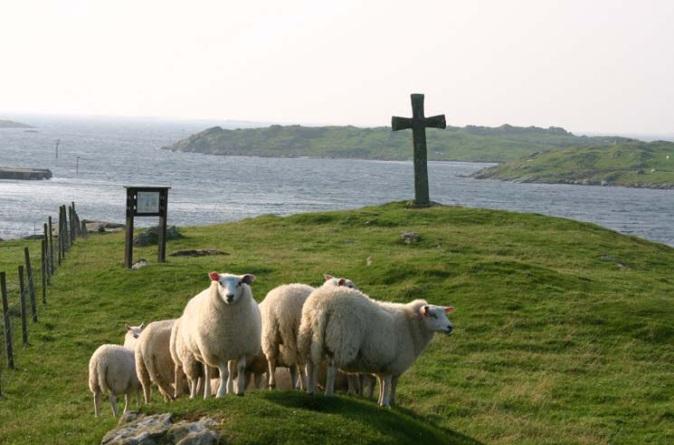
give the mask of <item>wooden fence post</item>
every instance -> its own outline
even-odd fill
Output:
[[[19,282],[19,287],[20,313],[22,328],[22,343],[24,347],[28,345],[28,331],[27,318],[26,297],[25,299],[26,289],[24,279],[24,268],[23,264],[18,266]]]
[[[44,233],[43,238],[45,242],[46,243],[47,243],[49,238],[48,235],[48,224],[44,222],[43,227],[43,231]],[[49,266],[47,268],[47,281],[49,284],[50,280]],[[28,248],[26,248],[25,253],[25,255],[29,255],[28,252]],[[32,267],[31,269],[31,276],[32,274]],[[48,256],[47,259],[48,261]],[[28,263],[28,258],[27,261]]]
[[[15,369],[14,360],[12,336],[11,322],[9,310],[6,282],[6,276],[5,272],[0,272],[0,290],[2,301],[4,324],[4,329],[7,360],[7,365],[9,369]]]
[[[31,313],[33,322],[38,322],[37,312],[36,297],[35,284],[33,270],[28,247],[24,248],[25,263],[26,275],[29,295],[29,299],[31,306]]]
[[[47,260],[48,264],[48,278],[55,273],[55,269],[54,258],[53,235],[52,217],[50,215],[48,218],[49,236],[47,248],[48,250]]]
[[[47,259],[47,243],[42,239],[41,269],[42,289],[42,300],[43,304],[47,304]],[[37,321],[37,315],[36,306],[34,303],[33,307],[35,311],[34,320]]]
[[[60,266],[62,262],[63,258],[63,234],[62,225],[63,227],[62,218],[62,209],[60,206],[59,210],[58,229],[57,227],[58,238],[57,242],[58,252],[58,265]]]

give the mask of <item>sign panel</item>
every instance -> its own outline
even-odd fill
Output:
[[[160,194],[157,190],[157,192],[138,191],[137,194],[137,203],[136,214],[159,213],[159,198]]]

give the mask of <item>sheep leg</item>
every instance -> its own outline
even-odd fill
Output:
[[[136,361],[137,373],[138,378],[142,386],[144,397],[145,404],[149,404],[151,400],[151,382],[149,373],[143,359],[139,354],[135,354],[138,356],[138,360]]]
[[[238,368],[237,391],[236,395],[242,396],[244,395],[246,382],[245,370],[246,366],[246,357],[244,356],[238,360]]]
[[[227,362],[223,362],[218,365],[219,377],[219,384],[216,396],[218,398],[224,397],[227,393],[228,385],[231,378],[231,373],[227,370],[228,364]]]
[[[183,382],[182,374],[180,371],[180,366],[177,364],[175,364],[174,369],[174,398],[178,398],[180,394],[179,393],[181,386],[182,388]],[[192,392],[191,389],[191,385],[190,387],[190,397]]]
[[[305,372],[305,368],[300,365],[296,365],[297,370],[299,375],[299,390],[302,391],[306,389],[307,387],[306,377]]]
[[[291,388],[293,391],[296,387],[297,383],[297,368],[294,366],[290,366],[289,369],[291,381]]]
[[[130,399],[130,394],[128,393],[127,392],[124,396],[125,403],[124,406],[123,414],[125,414],[128,412],[128,408]]]
[[[376,376],[379,384],[379,392],[377,404],[381,406],[383,404],[384,390],[383,380],[382,376],[378,375]]]
[[[337,370],[334,363],[330,362],[327,367],[325,393],[326,396],[330,396],[334,395],[334,387],[336,376]]]
[[[118,413],[117,401],[116,397],[114,393],[111,393],[109,397],[114,417],[117,417]]]
[[[209,398],[211,394],[210,375],[210,370],[209,366],[205,365],[204,364],[203,371],[203,389],[204,399],[208,399]],[[222,375],[220,377],[222,380]]]
[[[267,356],[268,364],[268,387],[270,390],[274,388],[275,388],[276,384],[275,373],[276,365],[276,361],[275,357],[269,356],[268,358]]]
[[[306,390],[308,394],[314,394],[316,387],[316,383],[318,379],[318,370],[319,372],[318,366],[315,366],[312,361],[308,361],[306,365],[307,383],[307,390]]]
[[[226,390],[227,394],[234,394],[234,376],[236,375],[238,380],[242,377],[237,374],[236,362],[234,360],[230,360],[227,364],[227,371],[226,369],[227,377],[226,376],[227,383]]]
[[[388,408],[390,407],[390,401],[392,382],[392,377],[390,374],[384,376],[383,381],[383,402],[380,406]]]
[[[349,373],[347,375],[347,386],[348,384],[347,394],[352,395],[360,395],[361,391],[359,378],[359,374]]]
[[[395,404],[396,391],[398,380],[400,376],[394,376],[392,377],[391,386],[390,403],[391,405]]]
[[[95,391],[93,394],[95,417],[98,417],[100,413],[100,409],[101,395],[100,391]]]

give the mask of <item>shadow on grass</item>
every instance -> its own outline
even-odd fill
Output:
[[[342,397],[338,396],[328,397],[321,395],[310,396],[306,394],[292,391],[274,391],[262,393],[262,397],[268,401],[288,408],[342,416],[350,421],[359,423],[369,428],[377,429],[384,435],[395,439],[396,443],[412,443],[456,445],[481,445],[481,443],[460,433],[433,425],[409,410],[398,408],[386,409],[378,407],[374,402],[363,399]]]

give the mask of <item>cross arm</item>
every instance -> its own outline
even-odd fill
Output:
[[[446,127],[445,115],[438,115],[434,116],[425,118],[425,123],[424,121],[425,127],[427,127],[445,129]]]
[[[401,117],[393,116],[391,122],[392,131],[395,131],[412,128],[412,119],[410,118],[405,118]]]

